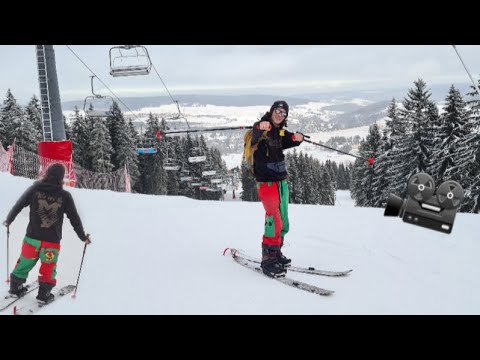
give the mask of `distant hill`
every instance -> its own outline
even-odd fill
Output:
[[[285,96],[277,95],[263,95],[259,94],[241,95],[201,95],[189,94],[177,95],[173,94],[174,99],[179,101],[184,106],[190,106],[194,104],[207,105],[207,104],[221,106],[249,106],[268,105],[279,99],[285,99],[291,106],[305,104],[309,102],[330,101],[333,99],[347,102],[353,99],[362,99],[374,102],[389,101],[393,98],[401,102],[406,95],[409,88],[413,87],[413,80],[410,86],[402,88],[341,91],[321,91],[314,93],[291,93]],[[173,103],[169,96],[152,96],[150,97],[121,97],[120,99],[132,110],[137,110],[147,107],[156,107]],[[432,99],[438,102],[444,101],[451,84],[441,84],[429,85],[427,82],[427,87],[432,91]],[[76,105],[79,109],[83,109],[84,98],[73,101],[66,101],[62,103],[62,110],[67,111],[72,111]],[[470,83],[454,84],[460,91],[463,96],[472,89]],[[361,106],[350,103],[347,109],[344,104],[341,111],[353,111]],[[122,104],[119,104],[123,110],[126,110]],[[333,107],[329,110],[340,110]]]
[[[368,105],[364,106],[357,110],[351,112],[347,112],[336,116],[331,120],[332,125],[332,129],[340,129],[353,128],[361,126],[370,125],[381,119],[386,116],[386,111],[391,101],[381,101]]]
[[[299,93],[293,95],[298,97],[312,99],[315,101],[319,101],[332,99],[343,100],[358,98],[376,102],[387,100],[394,98],[398,101],[402,101],[407,94],[409,89],[413,87],[413,79],[409,85],[401,88],[397,87],[377,89],[342,91],[327,91],[312,93]],[[453,83],[437,84],[432,85],[427,82],[427,88],[432,92],[432,100],[439,102],[444,101],[452,84]],[[460,92],[463,97],[472,90],[470,82],[465,82],[463,83],[457,83],[453,84]]]
[[[283,99],[291,106],[308,103],[311,99],[289,96],[281,97],[273,95],[179,95],[174,97],[183,106],[190,106],[194,104],[206,105],[207,104],[219,106],[251,106],[272,104],[276,100]],[[128,97],[120,98],[122,102],[132,110],[138,110],[147,107],[159,107],[157,106],[172,104],[172,99],[168,96],[159,96],[155,97]],[[83,109],[84,103],[84,99],[80,100],[62,102],[62,111],[72,111],[76,105],[79,109]],[[126,110],[120,102],[121,111]]]

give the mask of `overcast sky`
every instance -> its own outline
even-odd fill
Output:
[[[321,92],[343,90],[367,90],[405,87],[409,88],[418,77],[424,78],[428,85],[470,83],[470,79],[451,45],[436,46],[414,45],[353,46],[343,45],[292,45],[288,46],[270,45],[239,46],[227,45],[147,45],[148,50],[153,64],[174,97],[178,94],[256,94],[289,95],[310,92]],[[154,70],[148,76],[110,77],[109,49],[114,45],[73,45],[69,47],[119,96],[164,96],[168,94]],[[1,45],[0,70],[0,99],[3,99],[8,87],[20,103],[27,103],[33,94],[38,94],[38,80],[34,45]],[[83,99],[90,94],[90,72],[65,45],[55,45],[56,61],[62,101]],[[480,72],[480,46],[459,45],[458,50],[474,79],[478,80]],[[100,82],[95,82],[95,91],[101,94],[109,94]]]

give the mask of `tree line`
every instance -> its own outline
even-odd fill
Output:
[[[131,179],[132,191],[145,194],[166,195],[183,195],[191,198],[217,200],[223,197],[223,190],[216,184],[211,183],[212,178],[223,180],[227,170],[226,165],[217,149],[207,147],[203,136],[169,137],[157,136],[158,131],[169,130],[166,121],[150,114],[146,124],[145,132],[141,135],[135,128],[131,120],[126,121],[118,104],[113,102],[108,116],[101,118],[84,116],[77,107],[69,125],[64,117],[67,139],[72,141],[74,163],[84,169],[99,173],[107,173],[127,167]],[[32,152],[37,152],[37,143],[43,140],[40,103],[34,95],[25,108],[19,105],[9,89],[0,112],[0,141],[5,147],[15,141],[15,145]],[[157,151],[152,154],[138,154],[137,147],[150,146]],[[194,163],[188,162],[193,153],[205,156],[205,161]],[[204,176],[205,171],[215,172],[215,175]]]
[[[431,98],[431,93],[423,79],[418,79],[410,89],[402,102],[398,104],[393,98],[388,109],[385,127],[381,130],[375,123],[370,127],[368,135],[359,147],[359,156],[366,157],[372,156],[376,159],[375,166],[366,167],[363,161],[357,160],[353,168],[351,182],[351,194],[357,206],[384,207],[390,193],[404,198],[407,194],[407,183],[411,176],[422,171],[432,176],[437,187],[446,180],[455,180],[463,187],[465,197],[459,211],[464,212],[477,213],[480,209],[480,120],[478,95],[473,87],[471,92],[466,93],[466,101],[452,84],[445,99],[445,103],[440,112],[437,105]]]

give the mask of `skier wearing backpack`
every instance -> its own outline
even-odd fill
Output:
[[[264,274],[271,277],[281,277],[286,275],[286,268],[290,266],[291,260],[285,257],[281,251],[285,235],[289,230],[288,210],[289,192],[287,181],[287,172],[283,150],[300,145],[304,136],[300,133],[293,134],[285,129],[289,110],[288,104],[282,100],[274,102],[269,111],[257,122],[253,125],[251,145],[254,150],[253,156],[254,160],[253,173],[255,178],[258,195],[265,209],[265,226],[262,244],[262,258],[261,267]]]

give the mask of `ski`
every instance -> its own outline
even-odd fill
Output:
[[[277,278],[270,278],[289,286],[322,296],[331,295],[334,291],[322,288],[287,277],[281,277]],[[232,256],[235,261],[239,264],[260,274],[264,276],[269,277],[263,273],[262,269],[253,262],[245,258],[237,253],[235,256],[233,251]]]
[[[24,287],[28,287],[28,289],[24,296],[20,297],[18,297],[9,293],[0,299],[0,311],[4,310],[19,300],[24,298],[27,294],[33,291],[39,287],[39,284],[38,279],[33,282],[29,284],[28,284]]]
[[[316,275],[335,277],[340,277],[348,275],[353,269],[341,271],[334,271],[317,269],[313,267],[305,267],[291,266],[287,268],[287,271],[291,271]],[[250,256],[244,253],[240,250],[231,248],[233,249],[228,249],[232,252],[232,256],[238,255],[243,257],[245,260],[250,261],[257,264],[259,264],[262,262],[258,259]]]
[[[52,292],[55,296],[51,302],[45,304],[41,303],[36,300],[19,308],[15,307],[13,311],[15,315],[31,315],[39,311],[43,308],[51,304],[60,298],[74,291],[76,287],[73,285],[68,285],[58,289],[54,289]]]

